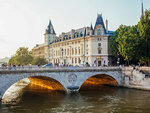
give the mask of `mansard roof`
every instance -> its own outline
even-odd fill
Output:
[[[101,25],[103,29],[99,28],[101,29],[99,30],[104,30],[104,32],[102,31],[102,34],[99,35],[107,35],[113,36],[114,34],[114,32],[112,31],[107,31],[107,33],[105,27],[102,16],[103,15],[99,14],[97,16],[96,22],[94,28],[93,27],[91,23],[91,26],[85,27],[83,27],[79,29],[73,29],[69,32],[64,33],[63,31],[63,33],[59,35],[59,37],[56,36],[54,40],[56,41],[54,42],[65,41],[63,40],[68,40],[81,37],[92,36],[96,36],[100,34],[97,33],[97,26],[100,25]],[[55,32],[52,24],[50,20],[49,23],[47,30],[46,28],[46,33],[51,34],[55,34]]]
[[[85,31],[85,29],[88,29],[88,27],[84,27],[79,29],[74,30],[74,36],[76,34],[80,34],[78,35],[82,34],[82,37]],[[70,32],[66,32],[64,36],[67,37],[65,36],[70,36],[71,34],[71,30]],[[59,36],[62,37],[62,35]]]
[[[102,26],[104,29],[105,34],[106,32],[105,26],[103,21],[102,14],[98,14],[97,17],[97,18],[94,29],[96,29],[97,24],[98,25],[102,25]]]

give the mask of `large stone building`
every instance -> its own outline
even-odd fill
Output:
[[[45,58],[45,44],[39,44],[41,45],[37,44],[32,50],[32,54],[34,57]]]
[[[57,64],[63,64],[76,66],[77,65],[88,64],[92,66],[92,65],[99,66],[107,65],[111,64],[112,60],[112,56],[110,50],[110,44],[109,40],[112,35],[114,35],[114,32],[112,31],[108,31],[108,23],[106,19],[106,27],[105,27],[102,16],[103,15],[99,14],[98,13],[97,18],[94,28],[93,29],[92,23],[90,27],[85,27],[78,29],[73,29],[69,32],[65,33],[60,34],[62,35],[56,36],[56,34],[54,28],[51,22],[52,21],[50,21],[45,33],[45,44],[44,42],[45,48],[45,58],[50,62],[48,63]]]

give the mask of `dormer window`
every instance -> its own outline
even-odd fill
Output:
[[[83,35],[81,31],[80,36],[81,38]]]
[[[99,28],[97,31],[97,35],[101,35],[101,30]]]
[[[79,36],[77,32],[77,34],[77,39]]]

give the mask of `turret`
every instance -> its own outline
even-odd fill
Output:
[[[93,27],[91,22],[90,31],[90,35],[93,35],[94,31],[93,33]]]
[[[106,34],[106,31],[105,26],[103,21],[102,14],[98,14],[97,17],[97,18],[94,29],[95,33],[94,31],[95,35],[101,35]]]
[[[45,34],[45,44],[48,45],[54,42],[56,35],[55,31],[51,22],[50,20],[49,23],[49,24],[46,30],[44,36]]]

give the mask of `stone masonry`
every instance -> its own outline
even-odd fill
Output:
[[[76,69],[70,68],[62,68],[56,69],[58,68],[50,69],[39,69],[21,70],[4,70],[0,71],[0,98],[2,98],[7,89],[12,85],[17,82],[25,78],[36,76],[44,76],[52,78],[56,80],[62,84],[66,90],[67,91],[69,90],[68,87],[74,87],[78,88],[75,90],[78,91],[83,83],[89,78],[95,75],[98,75],[105,74],[110,76],[116,80],[118,84],[118,86],[120,86],[132,88],[143,89],[150,90],[150,79],[149,77],[145,77],[145,75],[141,73],[137,70],[132,68],[120,67],[94,67],[90,68],[74,68]]]

